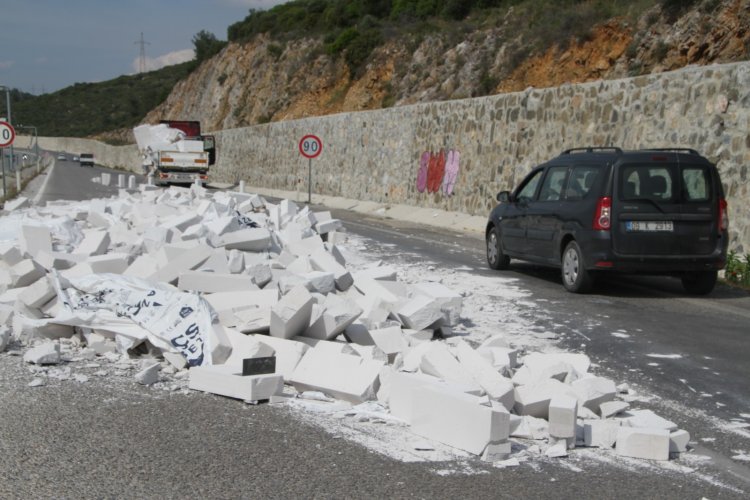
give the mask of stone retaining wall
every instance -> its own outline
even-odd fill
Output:
[[[750,62],[702,67],[691,67],[673,72],[612,81],[602,81],[476,98],[280,122],[217,132],[219,162],[210,176],[216,182],[246,181],[247,185],[289,191],[307,191],[308,162],[297,150],[298,139],[307,134],[317,134],[323,141],[323,153],[312,161],[313,193],[385,203],[402,204],[461,212],[472,215],[486,215],[493,205],[496,192],[514,187],[531,167],[573,147],[610,145],[630,149],[649,147],[692,147],[719,166],[730,209],[730,248],[740,252],[750,252],[750,202],[747,167],[750,162]],[[452,194],[420,192],[416,182],[423,152],[437,153],[440,149],[460,152],[459,168]],[[118,148],[67,139],[40,140],[44,148],[69,150],[68,144],[75,145],[72,151],[92,150],[100,161],[110,166],[139,166],[138,156],[133,146]]]

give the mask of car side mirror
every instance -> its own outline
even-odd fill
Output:
[[[496,198],[498,202],[503,203],[510,203],[512,199],[511,193],[508,191],[502,191],[497,194]]]

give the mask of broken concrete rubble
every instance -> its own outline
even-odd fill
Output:
[[[690,436],[668,421],[657,421],[617,400],[613,381],[589,375],[590,359],[581,353],[531,353],[519,360],[523,347],[498,334],[487,339],[478,348],[460,320],[464,297],[437,281],[400,283],[396,267],[362,264],[348,254],[340,221],[285,200],[274,207],[258,196],[191,189],[152,190],[143,186],[139,193],[121,193],[118,199],[93,201],[89,208],[71,208],[70,220],[76,231],[66,238],[44,226],[25,226],[17,242],[0,242],[0,317],[22,342],[45,338],[86,338],[79,358],[91,362],[97,356],[113,357],[118,370],[146,386],[171,377],[189,379],[189,388],[249,401],[279,399],[284,382],[288,384],[287,393],[313,391],[329,402],[331,397],[357,404],[375,399],[387,405],[391,416],[409,423],[414,433],[467,451],[491,461],[505,460],[512,451],[510,439],[549,440],[548,456],[565,456],[575,439],[588,446],[617,447],[619,454],[644,457],[663,456],[661,444],[657,451],[644,436],[651,427],[668,431],[669,452],[684,452]],[[201,330],[207,357],[200,367],[189,361],[190,350],[176,351],[174,344],[139,340],[125,333],[144,333],[144,325],[121,313],[151,306],[147,292],[135,302],[95,313],[111,323],[90,325],[61,321],[71,302],[92,300],[72,284],[89,275],[134,278],[160,290],[183,289],[207,309],[211,328]],[[274,357],[276,373],[243,377],[240,370],[245,359]],[[61,359],[58,342],[48,342],[26,352],[30,359]],[[190,327],[176,342],[189,347],[196,331]],[[174,318],[193,315],[192,307],[174,309]],[[645,432],[618,437],[621,426]],[[148,356],[137,370],[129,356]],[[84,375],[68,373],[59,376],[80,381]],[[29,355],[42,346],[47,350],[38,357]]]

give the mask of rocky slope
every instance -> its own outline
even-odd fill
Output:
[[[564,40],[543,51],[527,50],[517,28],[518,19],[511,10],[501,21],[490,27],[478,21],[474,30],[442,30],[422,37],[410,36],[392,39],[374,51],[361,74],[351,75],[345,63],[326,54],[321,39],[305,39],[281,43],[263,35],[243,45],[232,43],[177,85],[164,103],[149,113],[145,121],[151,123],[166,118],[201,120],[206,130],[216,130],[305,117],[491,94],[601,79],[610,79],[671,70],[687,65],[737,61],[750,58],[750,0],[704,0],[678,15],[657,6],[641,14],[635,23],[615,18],[594,28],[581,37]]]

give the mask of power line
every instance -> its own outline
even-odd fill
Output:
[[[142,31],[140,35],[140,40],[133,43],[140,46],[139,63],[139,73],[144,73],[146,70],[146,59],[145,46],[151,44],[145,41],[143,35]]]

